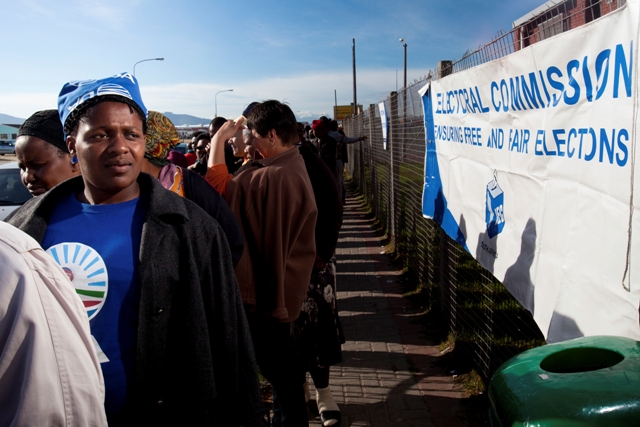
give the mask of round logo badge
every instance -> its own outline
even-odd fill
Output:
[[[108,275],[106,266],[100,254],[92,248],[81,243],[69,242],[65,242],[50,247],[47,251],[62,268],[70,279],[83,303],[89,319],[95,317],[103,306],[107,296],[108,288]]]

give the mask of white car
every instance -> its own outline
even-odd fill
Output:
[[[18,208],[33,196],[22,183],[20,177],[20,170],[17,162],[9,162],[11,163],[0,164],[0,220],[4,220],[12,212]]]
[[[6,154],[15,154],[15,141],[12,141],[0,140],[0,155],[3,156]]]

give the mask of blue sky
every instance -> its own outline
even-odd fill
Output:
[[[402,87],[403,51],[400,36],[408,43],[408,82],[423,76],[442,59],[459,59],[467,49],[474,49],[490,41],[500,30],[509,31],[514,20],[542,4],[545,0],[462,0],[458,1],[410,0],[383,1],[379,0],[257,1],[223,2],[219,1],[81,0],[5,0],[3,5],[2,50],[4,59],[0,78],[0,113],[26,118],[37,110],[55,108],[58,91],[66,81],[104,77],[124,71],[132,71],[134,63],[145,58],[164,57],[164,61],[144,62],[136,66],[136,76],[140,81],[144,102],[149,109],[213,118],[215,92],[231,88],[235,91],[217,94],[217,111],[219,116],[236,117],[250,101],[272,99],[287,101],[299,117],[332,115],[335,89],[339,104],[349,104],[353,99],[352,66],[352,38],[356,39],[358,103],[366,105],[380,101],[396,88],[396,74]]]

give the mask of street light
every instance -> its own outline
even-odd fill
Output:
[[[135,76],[135,69],[136,65],[142,62],[151,61],[164,61],[164,58],[148,58],[150,59],[146,59],[136,62],[133,67],[133,76]]]
[[[400,38],[398,42],[403,43],[404,51],[404,88],[406,91],[407,81],[407,44],[403,38]]]
[[[216,92],[215,97],[214,95],[215,111],[215,117],[219,117],[217,115],[217,96],[219,93],[226,92],[230,92],[234,90],[232,89],[226,89],[228,90],[223,90]]]

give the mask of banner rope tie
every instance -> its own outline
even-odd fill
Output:
[[[638,91],[637,82],[638,70],[636,65],[634,72],[636,76],[633,81],[636,83],[634,92],[633,115],[634,119],[632,133],[631,154],[630,158],[631,162],[630,183],[630,199],[628,231],[628,239],[626,257],[625,268],[622,280],[622,286],[627,292],[631,292],[631,261],[632,243],[633,225],[634,203],[635,170],[636,150],[637,127],[638,119]],[[634,51],[637,65],[638,57],[638,44],[637,41]],[[637,33],[636,41],[639,40],[640,32],[640,27]],[[639,13],[639,21],[640,19],[640,11]]]

